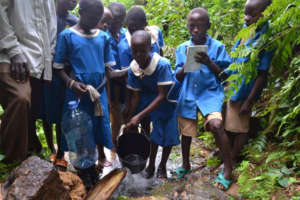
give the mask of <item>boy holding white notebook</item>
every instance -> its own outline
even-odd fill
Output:
[[[208,48],[208,46],[206,45],[196,45],[194,46],[188,46],[187,49],[186,64],[185,62],[184,72],[191,72],[198,71],[202,68],[202,64],[198,63],[195,58],[195,57],[198,53],[199,52],[206,52]]]
[[[176,66],[175,70],[177,79],[182,83],[182,88],[179,96],[177,108],[178,122],[178,126],[179,130],[182,135],[182,139],[181,143],[183,160],[182,167],[176,170],[177,177],[181,178],[191,171],[189,156],[191,141],[192,137],[197,136],[197,115],[200,111],[205,121],[205,129],[213,133],[223,158],[225,166],[224,173],[224,179],[229,187],[231,180],[231,169],[230,146],[228,138],[224,130],[221,112],[224,96],[224,92],[223,87],[219,78],[219,74],[215,74],[213,69],[217,66],[223,69],[227,68],[231,62],[231,58],[227,55],[224,44],[210,37],[206,32],[210,27],[209,17],[207,11],[202,8],[193,8],[190,12],[187,18],[187,26],[191,35],[191,40],[185,42],[178,47],[176,53]],[[186,59],[190,53],[188,48],[197,45],[207,45],[206,53],[204,47],[197,47],[201,51],[197,51],[192,58],[193,62]],[[188,63],[196,62],[200,69],[195,71],[195,68]],[[186,72],[187,67],[187,71],[193,72]]]

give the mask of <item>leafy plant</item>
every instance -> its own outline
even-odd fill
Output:
[[[214,149],[216,148],[215,141],[213,134],[210,132],[205,131],[205,132],[200,133],[200,136],[199,134],[198,139],[202,140],[202,141],[204,145],[207,149]]]
[[[216,167],[220,165],[221,164],[221,160],[217,157],[215,156],[210,158],[206,161],[206,165],[212,167]]]

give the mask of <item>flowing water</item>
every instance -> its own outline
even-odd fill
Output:
[[[117,199],[118,196],[135,197],[143,196],[151,194],[151,191],[157,187],[158,187],[163,184],[164,180],[160,179],[157,179],[155,175],[153,178],[148,179],[144,178],[143,171],[139,173],[133,175],[129,169],[127,169],[127,175],[114,193],[112,197],[112,199]],[[104,167],[102,176],[103,177],[115,168],[122,168],[121,161],[120,163],[119,159],[117,155],[116,158],[113,162],[113,165],[110,167]],[[172,176],[170,172],[177,168],[180,165],[181,159],[176,159],[179,160],[175,162],[170,159],[167,161],[168,177]],[[163,149],[159,148],[156,160],[156,169],[158,166],[161,158],[162,150]],[[112,160],[110,156],[112,154],[106,150],[105,149],[108,160]],[[140,162],[139,160],[135,159],[135,157],[131,157],[133,158],[135,162]]]

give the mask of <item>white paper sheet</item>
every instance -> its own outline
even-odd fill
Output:
[[[199,52],[206,52],[208,48],[208,46],[206,45],[197,45],[195,46],[189,46],[187,49],[187,55],[186,62],[184,67],[184,71],[186,72],[190,72],[199,71],[201,69],[202,65],[202,64],[196,62],[194,58],[198,51]]]

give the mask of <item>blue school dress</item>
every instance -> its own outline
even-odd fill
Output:
[[[178,131],[177,127],[176,106],[174,102],[177,98],[176,96],[172,96],[172,89],[174,91],[175,79],[171,71],[171,66],[170,62],[166,59],[161,57],[157,53],[151,54],[151,62],[148,67],[143,71],[134,60],[129,67],[131,68],[128,73],[128,83],[127,87],[132,90],[140,92],[140,100],[138,108],[137,113],[142,111],[144,109],[157,97],[158,93],[158,85],[168,85],[169,89],[167,97],[163,102],[157,109],[150,113],[150,115],[153,125],[153,130],[150,137],[151,141],[156,144],[164,147],[177,145],[180,143]]]
[[[123,68],[121,68],[119,52],[118,47],[119,42],[124,38],[125,38],[126,29],[122,28],[120,31],[120,36],[119,41],[115,40],[114,38],[108,30],[107,32],[111,39],[110,41],[112,52],[112,56],[114,57],[116,64],[111,68],[120,70]],[[126,84],[123,83],[121,79],[120,83],[118,80],[111,80],[110,83],[110,91],[113,91],[111,92],[110,93],[110,97],[111,101],[114,101],[115,99],[114,88],[118,86],[121,87],[120,92],[120,98],[118,101],[123,104],[125,103],[125,100]]]
[[[84,35],[71,28],[65,30],[59,35],[57,44],[54,68],[63,70],[65,61],[68,60],[72,67],[72,74],[74,75],[75,79],[87,85],[88,84],[96,88],[102,83],[105,73],[105,66],[112,66],[116,64],[112,56],[111,51],[110,40],[108,34],[98,29],[94,35]],[[94,104],[92,103],[88,94],[83,96],[80,101],[79,108],[87,112],[92,117],[93,131],[93,135],[96,144],[100,144],[110,149],[113,149],[110,126],[107,97],[106,90],[105,88],[99,93],[101,94],[100,99],[101,105],[105,116],[99,117],[94,116]],[[76,98],[71,90],[67,88],[66,93],[64,111],[66,112],[68,102],[72,100],[76,100]],[[63,138],[62,147],[66,152],[66,146],[64,137]]]
[[[43,96],[43,104],[42,113],[43,117],[42,118],[46,120],[49,123],[60,123],[61,119],[65,93],[65,86],[64,84],[57,75],[53,74],[51,83],[45,83],[44,85]],[[64,18],[57,16],[57,35],[61,32],[68,26],[70,27],[75,25],[78,21],[78,19],[75,15],[69,14]]]
[[[190,72],[186,73],[185,77],[182,84],[182,88],[179,96],[177,108],[177,114],[185,118],[193,119],[197,119],[197,109],[199,109],[203,116],[205,116],[213,112],[221,112],[222,105],[224,100],[224,92],[223,87],[215,75],[206,65],[202,65],[201,70],[194,72]],[[225,47],[222,43],[214,39],[207,35],[207,40],[205,44],[208,46],[207,54],[210,58],[213,61],[220,67],[224,69],[228,67],[232,61],[226,52]],[[194,46],[192,40],[180,44],[176,51],[176,63],[175,72],[177,72],[182,68],[186,61],[186,51],[188,46]]]
[[[119,41],[115,40],[111,33],[108,30],[107,32],[111,39],[110,41],[111,47],[112,52],[111,50],[111,52],[115,60],[116,64],[116,65],[113,66],[113,69],[118,69],[120,70],[121,68],[119,52],[118,47],[119,42],[124,38],[125,38],[125,35],[127,31],[126,29],[122,28],[120,31]]]
[[[235,96],[234,94],[231,98],[232,101],[243,101],[247,99],[254,85],[256,77],[252,77],[252,79],[246,85],[246,81],[243,77],[242,82],[239,86],[237,91],[235,91]],[[255,68],[258,70],[268,71],[269,68],[271,64],[272,58],[274,52],[272,51],[263,51],[259,53],[259,63],[257,67]],[[253,37],[247,41],[246,41],[244,45],[249,49],[255,47],[261,35],[265,33],[267,28],[268,28],[268,24],[267,22],[260,30],[255,33],[254,37]],[[235,63],[243,63],[248,62],[249,58],[250,57],[243,57],[239,58],[232,58],[232,62]],[[234,44],[232,51],[235,51],[237,47],[241,44],[241,39]],[[229,75],[237,73],[238,72],[234,71],[226,70],[225,73]],[[255,99],[258,100],[261,95],[262,91],[261,91],[256,95]],[[246,26],[245,24],[244,27]]]
[[[131,36],[128,30],[125,35],[125,38],[122,39],[118,45],[119,48],[120,62],[122,68],[126,68],[130,66],[130,64],[133,59],[131,49]],[[149,33],[150,33],[152,41],[152,53],[156,52],[157,53],[159,54],[160,53],[160,49],[164,46],[164,42],[161,30],[156,26],[149,26],[151,27],[146,27],[145,30]]]

